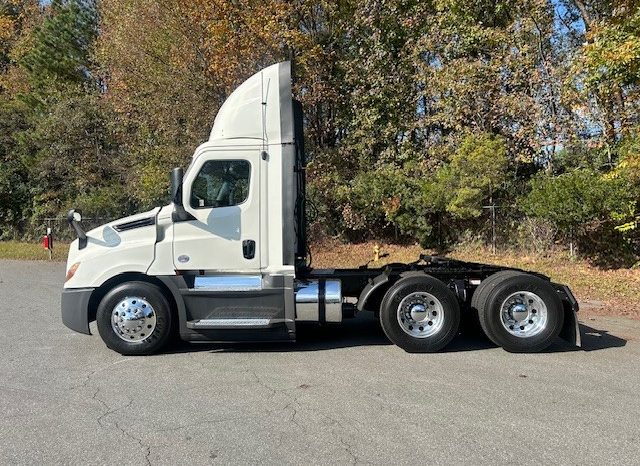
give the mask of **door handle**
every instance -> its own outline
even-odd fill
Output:
[[[255,256],[255,246],[256,244],[254,240],[243,240],[242,245],[244,258],[249,259],[253,259]]]

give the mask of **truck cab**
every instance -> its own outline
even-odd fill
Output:
[[[89,322],[96,320],[99,333],[109,347],[123,354],[147,354],[161,350],[175,332],[186,341],[296,341],[296,322],[337,323],[361,310],[374,311],[389,339],[408,351],[437,351],[457,335],[461,314],[477,315],[487,336],[510,351],[537,351],[546,347],[559,334],[578,344],[577,303],[566,286],[551,283],[547,277],[511,269],[423,256],[411,264],[393,264],[383,269],[311,269],[307,263],[305,199],[305,162],[302,107],[292,98],[290,62],[283,62],[267,67],[246,80],[226,100],[215,119],[208,141],[197,147],[187,170],[175,169],[172,175],[172,202],[168,205],[118,220],[84,233],[79,212],[70,211],[68,221],[79,237],[71,244],[62,299],[62,318],[67,328],[90,335]]]

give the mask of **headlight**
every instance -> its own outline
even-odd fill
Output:
[[[81,263],[74,263],[68,270],[66,276],[65,283],[71,279],[75,274],[80,264]]]

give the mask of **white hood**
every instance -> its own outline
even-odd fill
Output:
[[[65,283],[65,288],[72,288],[80,285],[84,287],[91,286],[99,286],[110,277],[122,272],[136,272],[145,273],[154,259],[154,248],[157,238],[157,216],[162,208],[158,208],[116,220],[93,229],[87,232],[87,246],[79,250],[79,243],[77,239],[71,243],[67,263],[67,272],[73,264],[79,264],[75,275]]]

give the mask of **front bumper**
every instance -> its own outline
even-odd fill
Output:
[[[65,326],[77,332],[89,335],[91,334],[89,327],[89,301],[95,288],[67,288],[62,291],[61,305],[62,319]]]

